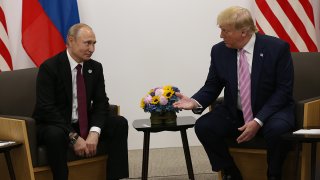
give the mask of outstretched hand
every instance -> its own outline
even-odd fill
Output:
[[[188,110],[191,110],[197,107],[197,105],[196,101],[182,94],[183,93],[176,92],[175,94],[180,100],[174,103],[173,106],[176,108]]]

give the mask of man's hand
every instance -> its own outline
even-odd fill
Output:
[[[191,110],[197,107],[198,105],[196,101],[178,92],[175,92],[176,96],[180,98],[180,100],[174,103],[173,106],[176,108],[188,110]]]
[[[90,157],[96,155],[97,148],[99,137],[99,133],[98,133],[94,131],[90,131],[86,140],[87,146],[89,153],[85,155],[88,157]]]
[[[87,156],[87,155],[89,152],[89,150],[88,150],[86,141],[81,137],[79,136],[76,142],[73,146],[74,148],[75,154],[82,157]]]
[[[243,126],[237,129],[240,131],[242,131],[241,135],[237,138],[237,142],[240,143],[248,141],[252,139],[256,134],[261,127],[255,120],[253,120],[249,122],[243,125]]]

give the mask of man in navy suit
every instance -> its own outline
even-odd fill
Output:
[[[280,136],[294,128],[294,104],[292,95],[293,87],[293,65],[289,45],[285,42],[277,38],[256,33],[256,28],[250,13],[247,9],[240,7],[230,7],[220,13],[217,19],[217,23],[221,30],[220,37],[224,40],[213,46],[211,52],[211,63],[206,81],[203,87],[190,98],[184,95],[177,93],[181,100],[174,104],[177,108],[192,110],[196,113],[201,113],[203,110],[214,102],[224,88],[224,102],[220,105],[216,106],[213,111],[209,112],[198,119],[195,126],[195,131],[199,140],[203,145],[209,158],[213,171],[222,171],[224,179],[237,180],[241,180],[242,176],[235,164],[228,150],[228,147],[224,141],[224,137],[235,137],[235,140],[239,143],[251,140],[254,136],[259,135],[263,136],[267,143],[267,156],[268,170],[267,175],[269,180],[274,179],[281,179],[281,172],[282,166],[286,153],[286,148],[281,142]],[[243,113],[244,107],[242,103],[240,85],[239,68],[240,52],[244,50],[244,54],[251,79],[251,94],[249,98],[251,101],[251,118],[245,123]]]
[[[73,26],[69,29],[67,39],[67,49],[47,60],[40,66],[37,79],[36,98],[36,106],[33,117],[37,120],[37,134],[39,143],[46,146],[48,162],[51,168],[54,180],[68,180],[67,153],[70,145],[77,156],[84,157],[91,157],[97,154],[98,142],[104,141],[104,145],[108,152],[107,175],[108,180],[118,179],[128,177],[128,151],[127,147],[128,125],[127,120],[121,116],[111,116],[109,113],[109,105],[105,90],[103,70],[101,63],[91,59],[91,57],[95,49],[96,38],[94,32],[88,25],[80,23]],[[80,123],[80,106],[84,108],[85,116],[81,116],[87,119],[87,130],[83,132]],[[80,76],[84,85],[78,84],[78,74]],[[78,96],[84,97],[83,104],[77,104],[82,100]],[[80,87],[83,91],[79,91]]]

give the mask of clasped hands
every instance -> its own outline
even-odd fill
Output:
[[[86,140],[81,137],[78,138],[76,142],[73,146],[76,155],[77,155],[81,157],[91,157],[95,155],[96,155],[97,147],[99,138],[99,134],[96,132],[90,131]]]
[[[238,138],[236,139],[238,143],[240,143],[248,141],[252,139],[256,134],[261,127],[255,120],[253,120],[243,125],[242,127],[238,128],[238,130],[242,132]],[[180,100],[179,101],[174,103],[173,106],[176,108],[188,110],[196,109],[199,105],[198,104],[195,100],[184,95],[182,93],[176,92],[176,96],[180,98]]]

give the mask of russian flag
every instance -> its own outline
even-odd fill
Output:
[[[22,7],[22,45],[26,52],[35,64],[35,65],[39,67],[43,61],[56,54],[62,51],[66,48],[65,43],[68,29],[73,25],[80,22],[79,17],[78,9],[77,0],[23,0]]]

